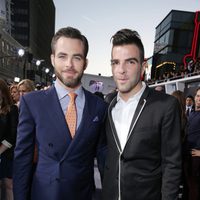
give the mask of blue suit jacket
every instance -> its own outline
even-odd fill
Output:
[[[92,194],[94,179],[93,166],[95,156],[102,158],[105,153],[106,146],[105,141],[104,122],[107,106],[101,99],[87,91],[84,90],[85,94],[85,103],[82,120],[73,140],[71,138],[67,124],[57,96],[56,89],[53,87],[48,90],[30,93],[22,97],[20,103],[20,110],[17,140],[15,151],[14,166],[14,200],[26,200],[31,186],[31,199],[34,200],[79,200],[91,200]],[[38,148],[38,161],[37,166],[32,177],[33,158],[35,142]]]

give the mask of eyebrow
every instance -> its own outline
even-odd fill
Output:
[[[137,62],[138,64],[139,62],[139,60],[137,58],[133,57],[125,59],[125,61],[132,61],[133,60]],[[119,59],[111,59],[111,62],[115,62],[120,60]]]
[[[61,56],[59,55],[67,56],[69,54],[66,53],[60,52],[56,55]],[[73,54],[73,56],[77,56],[83,58],[85,57],[81,54],[77,53],[78,54]]]
[[[133,60],[137,62],[138,64],[139,62],[139,60],[137,58],[133,57],[131,58],[125,59],[125,61],[132,61]]]

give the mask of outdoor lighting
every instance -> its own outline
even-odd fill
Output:
[[[57,76],[54,74],[53,73],[52,78],[55,78]]]
[[[36,60],[35,64],[37,65],[35,66],[40,66],[42,62],[46,61],[44,60]]]
[[[20,78],[18,77],[14,77],[14,82],[19,83],[20,82]]]
[[[49,68],[46,68],[45,71],[46,74],[49,73],[50,69],[49,71]]]
[[[23,57],[25,53],[25,50],[23,49],[19,49],[18,51],[18,55],[19,57]]]
[[[38,60],[36,62],[36,66],[40,66],[41,62],[42,61]]]

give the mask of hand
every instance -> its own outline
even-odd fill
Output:
[[[200,150],[194,149],[192,149],[191,152],[192,157],[197,157],[195,156],[200,157]]]

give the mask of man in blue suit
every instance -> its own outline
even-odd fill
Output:
[[[88,41],[78,30],[71,27],[59,29],[52,40],[51,46],[52,50],[51,60],[57,78],[54,86],[47,90],[34,92],[25,95],[21,98],[20,105],[20,113],[18,129],[17,142],[15,150],[14,167],[14,196],[15,200],[27,200],[31,192],[31,200],[91,200],[94,186],[94,157],[97,156],[97,159],[103,161],[98,165],[103,167],[104,157],[106,147],[104,133],[104,123],[107,107],[103,100],[87,91],[81,85],[81,79],[84,71],[87,65]],[[75,135],[71,137],[69,126],[66,121],[65,116],[70,99],[68,94],[72,92],[77,96],[75,101],[77,116]],[[38,151],[38,159],[36,169],[32,173],[34,150],[36,144]]]

